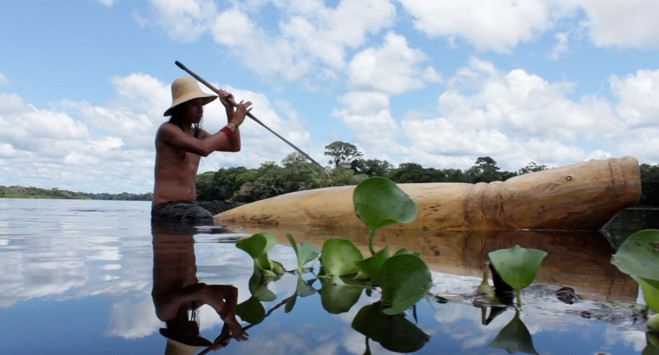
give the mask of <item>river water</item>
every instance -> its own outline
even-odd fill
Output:
[[[318,293],[296,298],[293,308],[282,303],[296,292],[298,277],[290,273],[267,286],[277,298],[261,304],[268,313],[263,321],[248,328],[249,339],[245,341],[232,340],[221,352],[236,354],[364,354],[367,348],[374,354],[391,353],[389,349],[412,349],[419,354],[497,354],[534,349],[541,354],[641,354],[648,346],[642,313],[631,305],[643,301],[636,284],[610,264],[610,255],[616,251],[604,233],[559,233],[521,232],[504,234],[448,233],[428,231],[394,231],[381,232],[375,243],[388,243],[392,251],[402,246],[421,253],[433,272],[433,296],[424,299],[397,324],[405,326],[384,335],[399,345],[405,342],[404,332],[423,336],[423,341],[397,348],[383,340],[369,340],[352,325],[360,310],[378,300],[377,295],[360,294],[355,304],[342,311],[329,312]],[[179,282],[234,286],[238,291],[238,304],[251,297],[249,282],[254,267],[251,257],[235,246],[235,240],[256,233],[256,229],[237,226],[221,231],[210,227],[191,230],[152,230],[148,202],[119,201],[0,199],[0,354],[146,354],[215,352],[203,346],[204,340],[213,341],[221,334],[223,322],[213,308],[205,304],[193,313],[199,327],[198,348],[184,347],[168,333],[175,326],[160,319],[167,300],[152,296],[152,291],[167,288]],[[513,308],[476,307],[472,296],[481,279],[483,261],[489,251],[516,245],[541,249],[548,252],[534,283],[522,293],[523,307],[518,317],[531,339],[508,342],[508,351],[496,340],[516,315]],[[270,253],[271,258],[282,263],[288,271],[296,268],[296,257],[285,236],[288,231],[299,241],[305,240],[319,247],[328,237],[339,236],[353,239],[360,249],[365,248],[367,237],[362,230],[292,228],[288,230],[265,230],[279,235],[279,244]],[[557,296],[557,291],[566,287],[575,290],[571,303]]]

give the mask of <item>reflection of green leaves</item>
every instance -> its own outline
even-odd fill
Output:
[[[519,316],[519,311],[516,311],[514,318],[501,330],[494,340],[488,347],[503,349],[512,354],[519,352],[530,354],[538,354],[533,345],[532,338],[526,326],[521,320]]]
[[[392,181],[388,179],[380,177],[371,177],[357,185],[353,193],[353,202],[355,212],[360,220],[369,228],[370,232],[369,248],[372,254],[376,254],[371,243],[374,236],[375,230],[381,227],[396,223],[408,223],[413,221],[417,215],[417,207],[413,200]]]
[[[303,242],[298,245],[293,237],[290,233],[287,233],[287,237],[296,254],[297,258],[298,266],[298,273],[302,273],[304,265],[318,258],[320,254],[320,250],[315,246],[307,242]]]
[[[518,303],[521,303],[520,295],[522,289],[526,287],[532,283],[536,275],[538,269],[543,259],[548,254],[542,250],[522,248],[518,244],[513,247],[508,249],[502,249],[493,251],[488,254],[493,266],[504,281],[514,289],[517,296]]]
[[[332,279],[322,278],[321,283],[322,286],[319,292],[321,296],[321,302],[324,309],[333,314],[337,314],[347,312],[359,299],[362,293],[363,288],[359,286],[352,286],[335,283]]]
[[[397,314],[412,306],[418,301],[423,298],[432,285],[432,278],[429,269],[423,260],[412,254],[400,254],[387,259],[381,266],[379,282],[382,289],[382,300],[392,306],[384,310],[384,314]]]
[[[272,277],[264,277],[261,271],[256,266],[252,275],[249,280],[248,285],[251,294],[255,297],[262,301],[268,302],[276,299],[276,295],[266,287],[273,279]]]
[[[248,322],[252,324],[257,324],[261,322],[265,317],[265,310],[263,306],[257,297],[253,296],[245,301],[239,304],[235,307],[235,311],[238,316],[240,316],[241,320]]]
[[[296,292],[290,299],[286,304],[285,311],[287,314],[292,310],[294,306],[298,296],[301,297],[305,297],[316,293],[317,292],[311,285],[315,279],[311,281],[307,282],[308,281],[303,280],[301,275],[298,275],[297,283]]]
[[[253,235],[249,238],[240,241],[235,245],[249,254],[253,258],[256,269],[257,268],[261,271],[264,277],[272,277],[281,276],[284,272],[282,264],[278,262],[274,262],[270,260],[268,253],[277,243],[277,235],[270,233],[260,233]]]
[[[382,312],[383,305],[379,302],[362,307],[353,320],[351,327],[366,336],[378,342],[385,348],[391,351],[403,353],[407,353],[416,351],[422,348],[428,341],[430,337],[401,314],[395,315],[388,315]]]
[[[645,349],[643,350],[642,355],[659,355],[659,332],[655,331],[648,331],[650,332],[646,332],[646,342],[647,344]]]
[[[621,271],[631,276],[642,287],[645,300],[649,307],[658,312],[659,310],[659,230],[650,229],[637,232],[633,234],[622,243],[613,257],[611,262]]]

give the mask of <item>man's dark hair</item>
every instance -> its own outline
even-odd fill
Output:
[[[169,122],[174,124],[183,130],[184,110],[184,104],[180,104],[172,108],[171,115]],[[200,129],[198,123],[193,124],[194,133],[194,137],[198,139]]]

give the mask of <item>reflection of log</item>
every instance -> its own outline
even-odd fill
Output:
[[[611,255],[615,252],[601,232],[575,231],[564,232],[552,231],[472,231],[468,232],[389,228],[377,230],[374,242],[378,250],[388,243],[391,254],[402,247],[421,253],[426,262],[433,271],[456,275],[481,277],[484,263],[488,258],[488,253],[498,249],[509,248],[517,244],[523,247],[543,250],[548,253],[541,265],[534,282],[573,287],[581,298],[593,300],[635,302],[639,287],[634,280],[619,271],[610,263]],[[263,232],[270,232],[278,235],[280,242],[289,245],[285,240],[286,233],[291,233],[298,243],[306,241],[321,248],[325,240],[334,237],[346,238],[352,240],[367,258],[370,254],[368,247],[368,232],[366,228],[339,227],[315,227],[299,225],[282,227],[246,227],[245,232],[251,234]]]
[[[517,229],[599,230],[618,210],[637,204],[641,193],[640,170],[637,160],[633,156],[581,163],[513,177],[504,182],[480,183],[476,184],[452,183],[398,184],[415,202],[419,211],[416,220],[403,226],[409,228],[426,228],[450,230]],[[215,217],[218,222],[239,225],[289,225],[296,224],[354,226],[364,225],[355,216],[352,199],[354,186],[342,186],[291,193],[251,203],[220,214]]]

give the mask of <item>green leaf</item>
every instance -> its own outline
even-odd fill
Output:
[[[403,353],[409,353],[414,352],[422,348],[428,341],[430,336],[425,333],[401,314],[395,315],[387,315],[382,312],[383,305],[379,302],[361,308],[351,323],[352,328],[363,334],[367,337],[381,344],[384,348],[394,352]]]
[[[384,310],[384,314],[395,314],[400,313],[412,306],[418,301],[425,296],[432,285],[432,278],[429,269],[423,260],[416,256],[411,254],[400,254],[392,257],[386,260],[381,267],[380,285],[382,289],[382,300],[392,306]]]
[[[394,256],[399,255],[403,255],[408,254],[416,256],[420,258],[422,258],[420,253],[412,251],[406,248],[400,248],[394,255]]]
[[[254,271],[248,282],[248,286],[251,294],[255,297],[262,301],[268,302],[276,299],[276,295],[271,291],[267,287],[268,283],[274,279],[271,277],[265,277],[261,271],[255,265]]]
[[[321,298],[321,303],[324,309],[330,313],[335,314],[343,313],[349,311],[352,306],[358,301],[361,295],[363,288],[358,286],[351,286],[339,284],[336,284],[333,279],[327,278],[321,278],[321,290],[319,291]]]
[[[269,257],[268,253],[277,243],[277,235],[270,233],[259,233],[251,236],[250,238],[244,239],[236,243],[236,247],[248,253],[254,260],[255,267],[261,270],[264,277],[274,277],[283,275],[284,271],[283,267],[280,263],[271,261]]]
[[[322,248],[321,261],[324,272],[327,275],[342,276],[356,274],[359,270],[356,264],[357,261],[363,260],[363,256],[360,250],[355,246],[353,242],[347,239],[337,238],[332,238],[325,241]]]
[[[519,352],[530,354],[538,354],[533,345],[532,338],[526,326],[521,320],[519,316],[519,311],[516,311],[514,318],[502,329],[492,343],[487,347],[503,349],[512,354]]]
[[[514,247],[507,249],[501,249],[493,251],[488,254],[493,266],[504,281],[514,289],[518,298],[518,302],[520,301],[519,297],[521,290],[532,283],[536,275],[538,269],[542,261],[547,254],[546,252],[540,250],[523,248],[516,244]]]
[[[360,220],[372,231],[384,226],[396,223],[408,223],[413,221],[417,215],[417,207],[413,200],[405,193],[392,181],[388,179],[380,177],[371,177],[357,185],[353,193],[353,202],[355,212]]]
[[[645,300],[649,307],[656,311],[659,311],[659,230],[650,229],[637,232],[633,234],[624,241],[613,256],[611,262],[622,272],[627,274],[639,283],[643,290]]]
[[[373,281],[379,284],[380,282],[380,272],[382,264],[389,258],[388,246],[384,246],[386,247],[376,253],[372,256],[366,259],[359,261],[355,263],[360,270]]]
[[[247,300],[239,304],[235,307],[235,311],[238,316],[244,321],[248,322],[252,324],[257,324],[261,322],[265,317],[265,310],[259,299],[253,296]]]
[[[287,232],[287,237],[295,252],[297,257],[298,265],[298,270],[301,274],[304,265],[318,258],[320,254],[320,250],[314,245],[306,242],[303,242],[298,245],[291,234]]]

